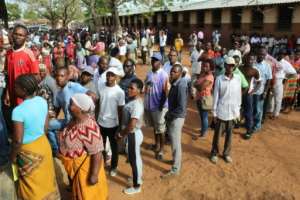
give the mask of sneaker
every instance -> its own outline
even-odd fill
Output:
[[[249,140],[252,136],[252,134],[248,132],[244,135],[244,139]]]
[[[216,156],[211,156],[210,161],[214,164],[216,164],[218,160],[218,157]]]
[[[160,152],[156,153],[155,158],[156,156],[156,159],[160,161],[163,160],[163,152]]]
[[[224,159],[226,163],[232,163],[233,161],[231,157],[229,156],[225,156]]]
[[[162,179],[172,178],[173,177],[179,175],[179,173],[173,170],[171,170],[161,176]]]
[[[116,169],[112,169],[110,172],[110,176],[113,177],[115,177],[117,174],[117,170]]]
[[[127,188],[123,190],[124,193],[128,195],[137,194],[135,193],[140,193],[141,191],[141,187],[136,187],[138,188],[132,187],[128,188]]]

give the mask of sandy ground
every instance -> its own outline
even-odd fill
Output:
[[[300,121],[299,112],[294,111],[288,115],[283,114],[275,121],[267,120],[262,131],[254,136],[250,141],[244,141],[241,137],[245,129],[235,129],[233,138],[232,151],[233,164],[226,164],[221,158],[217,165],[211,164],[208,158],[211,146],[213,131],[209,130],[207,137],[196,141],[192,140],[192,135],[198,132],[200,128],[200,120],[196,109],[195,102],[190,101],[188,105],[188,113],[183,130],[182,144],[183,150],[183,157],[182,170],[180,175],[172,179],[164,180],[160,178],[161,174],[172,167],[166,162],[158,161],[154,159],[154,153],[148,149],[149,145],[153,143],[153,136],[152,129],[148,128],[143,128],[144,138],[144,142],[142,146],[142,150],[144,182],[141,193],[134,196],[127,196],[122,193],[122,189],[128,186],[127,179],[131,174],[130,166],[125,161],[125,156],[120,156],[118,174],[115,178],[108,177],[109,183],[109,200],[170,200],[174,199],[179,200],[293,200],[300,199]],[[61,164],[57,161],[57,174],[60,184],[63,199],[70,199],[70,193],[65,191],[65,187],[67,180]],[[137,73],[143,80],[148,69],[146,66],[137,66]],[[165,160],[171,160],[170,146],[166,146]],[[188,65],[186,53],[184,63]]]

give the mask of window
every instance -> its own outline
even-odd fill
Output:
[[[144,17],[144,26],[147,27],[149,26],[149,22],[148,17]]]
[[[184,12],[183,15],[183,22],[184,26],[190,26],[190,12],[186,11],[188,12]]]
[[[123,18],[125,17],[120,16],[119,18],[121,26],[124,26],[124,23]]]
[[[278,19],[277,26],[279,30],[290,30],[292,25],[292,19],[294,8],[294,6],[292,5],[287,5],[283,6],[279,6],[278,9]]]
[[[242,9],[240,8],[233,8],[231,11],[231,16],[232,28],[236,29],[240,29],[241,27],[242,11]]]
[[[172,25],[174,26],[178,26],[178,14],[179,13],[175,12],[173,13],[172,14]]]
[[[166,27],[167,25],[167,14],[168,13],[165,12],[161,13],[161,23],[162,27]]]
[[[153,26],[157,26],[157,14],[155,13],[152,18],[152,20]]]
[[[132,16],[134,15],[130,16],[130,20],[131,24],[129,25],[134,26],[134,16]]]
[[[142,26],[141,16],[137,16],[137,27],[140,29]]]
[[[212,23],[214,28],[220,28],[221,26],[221,9],[215,9],[217,10],[213,10],[212,13]]]
[[[205,11],[197,11],[197,23],[199,27],[204,28],[205,18]]]
[[[253,9],[252,10],[252,28],[255,29],[261,29],[263,28],[264,18],[263,9],[259,8],[255,8]]]
[[[127,28],[129,24],[128,21],[128,16],[125,16],[125,25]]]

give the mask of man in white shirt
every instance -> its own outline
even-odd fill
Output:
[[[176,50],[172,49],[171,49],[168,56],[169,60],[170,61],[168,61],[164,64],[163,69],[168,75],[169,76],[170,76],[170,72],[173,65],[176,64],[181,64],[178,61],[178,55]]]
[[[116,47],[112,49],[110,55],[111,57],[110,58],[109,65],[108,63],[109,68],[112,67],[116,68],[119,72],[120,76],[123,77],[124,75],[123,65],[121,61],[118,58],[120,54],[120,51],[118,47]]]
[[[102,83],[99,81],[97,89],[97,94],[99,97],[99,111],[97,116],[97,121],[100,126],[101,132],[103,138],[103,142],[105,145],[108,136],[112,152],[112,157],[111,161],[110,174],[112,176],[116,176],[117,171],[116,171],[118,164],[118,146],[115,135],[116,135],[119,129],[119,123],[121,120],[123,106],[125,105],[125,93],[116,82],[117,76],[120,76],[120,71],[113,67],[110,67],[106,73],[106,82]],[[106,155],[103,156],[106,158]]]
[[[106,81],[106,72],[108,68],[108,58],[104,56],[103,56],[99,59],[98,64],[98,68],[95,70],[93,80],[96,87],[96,89],[99,82],[99,80],[103,83],[107,82]]]
[[[283,85],[283,81],[286,77],[287,76],[296,76],[297,74],[296,70],[294,68],[289,62],[284,59],[285,56],[287,56],[287,52],[285,50],[281,50],[278,55],[277,59],[279,62],[280,69],[277,69],[275,76],[275,84],[273,89],[274,99],[274,106],[272,106],[273,114],[271,118],[274,119],[278,117],[280,113],[282,103],[283,95],[284,90],[283,92],[284,87]]]
[[[198,41],[199,41],[203,42],[204,38],[204,34],[200,29],[197,35]]]
[[[216,164],[218,159],[217,155],[219,154],[219,143],[220,137],[225,130],[225,141],[223,154],[224,160],[228,163],[232,162],[230,155],[231,148],[232,132],[236,119],[240,118],[241,97],[242,93],[241,85],[241,81],[239,76],[233,74],[235,67],[235,60],[231,57],[227,57],[225,60],[225,74],[218,76],[215,82],[214,92],[213,109],[213,115],[216,125],[212,144],[211,157],[210,159],[212,163]]]
[[[161,32],[160,30],[159,40],[160,48],[160,52],[163,59],[164,60],[165,53],[165,49],[167,40],[167,36],[163,30]]]

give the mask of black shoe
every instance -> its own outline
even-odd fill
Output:
[[[162,161],[163,159],[163,152],[159,152],[157,153],[156,153],[155,157],[157,160]]]
[[[248,132],[244,135],[244,139],[247,140],[248,140],[252,137],[252,133]]]

